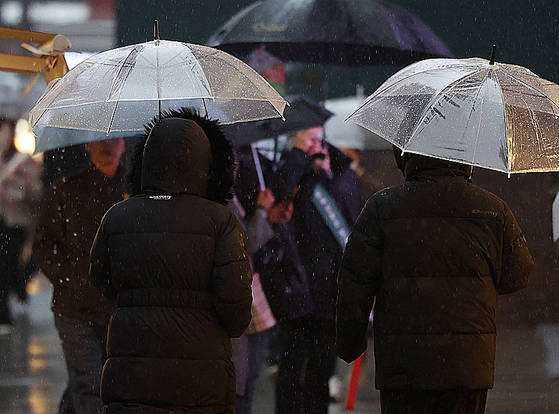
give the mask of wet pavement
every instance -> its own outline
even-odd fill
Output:
[[[54,326],[54,320],[50,307],[50,302],[52,295],[50,282],[43,276],[32,279],[28,285],[29,299],[27,305],[23,306],[12,297],[12,313],[14,317],[12,333],[0,335],[0,414],[53,414],[57,412],[60,397],[65,388],[67,374],[61,348],[56,330]]]
[[[66,371],[50,307],[51,291],[49,282],[42,275],[33,279],[28,286],[30,295],[27,305],[23,306],[14,299],[12,303],[15,320],[12,333],[0,334],[0,414],[55,414],[65,385]],[[536,327],[500,327],[497,344],[497,364],[494,389],[489,392],[486,414],[559,414],[559,325],[541,325]],[[341,383],[341,401],[330,405],[329,414],[360,413],[379,414],[378,392],[374,388],[374,361],[369,346],[359,380],[359,386],[353,411],[345,411],[347,390],[352,365],[339,361],[338,372]],[[255,398],[253,414],[272,414],[274,393],[273,386],[274,375],[269,367],[264,367]]]

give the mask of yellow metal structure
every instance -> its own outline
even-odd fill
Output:
[[[27,75],[36,75],[35,79],[27,89],[28,91],[38,77],[42,73],[47,84],[54,79],[62,77],[69,70],[63,52],[70,48],[70,42],[65,36],[0,26],[0,39],[20,40],[23,41],[22,47],[32,52],[34,56],[30,56],[0,53],[0,70]],[[29,45],[27,42],[35,43],[37,46]]]

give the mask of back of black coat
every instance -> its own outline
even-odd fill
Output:
[[[365,332],[375,295],[374,327],[376,386],[382,390],[413,389],[486,389],[493,385],[496,338],[496,315],[498,307],[498,295],[514,292],[526,286],[533,263],[520,229],[509,207],[496,196],[468,182],[468,168],[455,164],[414,155],[405,166],[406,184],[377,192],[368,200],[347,243],[339,276],[337,315],[337,354],[347,361],[355,360],[366,348]]]
[[[235,375],[230,338],[242,334],[250,321],[251,293],[251,276],[243,229],[229,208],[205,198],[209,163],[208,144],[195,124],[169,118],[154,128],[146,146],[142,171],[142,193],[112,207],[104,217],[93,247],[91,273],[94,284],[109,297],[116,296],[117,308],[110,321],[107,347],[108,357],[103,373],[101,396],[109,412],[173,412],[220,413],[233,411],[235,396]],[[176,140],[165,140],[176,135]]]

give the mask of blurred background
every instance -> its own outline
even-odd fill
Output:
[[[252,2],[248,0],[227,2],[194,0],[98,0],[76,1],[0,0],[0,25],[64,35],[71,41],[71,48],[65,55],[70,67],[94,53],[120,46],[152,40],[154,19],[160,21],[161,38],[203,44],[225,21]],[[457,58],[477,56],[489,59],[493,44],[497,45],[497,61],[525,66],[541,77],[559,83],[559,12],[557,0],[507,0],[496,2],[485,0],[394,0],[416,15],[435,32]],[[504,198],[515,212],[537,262],[531,288],[502,300],[501,319],[511,323],[535,324],[559,319],[559,269],[556,247],[552,235],[552,205],[556,191],[557,179],[555,174],[547,173],[526,174],[508,177],[499,173],[477,169],[473,177],[476,182]],[[333,144],[346,149],[356,160],[355,167],[360,173],[366,195],[370,195],[381,188],[401,181],[400,173],[396,169],[388,146],[382,141],[357,136],[366,132],[342,121],[361,101],[402,66],[382,65],[359,67],[293,63],[285,62],[285,83],[281,92],[287,94],[304,94],[324,103],[324,79],[328,78],[327,107],[337,115],[327,126],[326,135],[332,136]],[[12,117],[25,117],[46,87],[42,76],[25,96],[21,97],[33,77],[0,71],[0,113]],[[80,148],[60,151],[66,155],[48,154],[50,158],[62,164],[83,163],[84,156]],[[0,53],[26,54],[20,43],[1,39]],[[335,140],[336,136],[345,136],[346,140]]]
[[[0,25],[63,35],[69,39],[72,46],[65,56],[70,67],[94,53],[120,46],[152,40],[154,20],[159,20],[162,39],[204,44],[214,32],[233,15],[253,2],[249,0],[220,1],[196,0],[98,0],[76,1],[0,0]],[[543,78],[559,83],[559,5],[557,0],[391,0],[415,14],[436,33],[457,58],[474,57],[490,58],[493,44],[497,45],[497,62],[512,63],[524,66]],[[499,318],[504,326],[528,328],[535,332],[559,324],[559,256],[553,234],[553,204],[559,183],[557,173],[535,173],[507,176],[501,173],[476,168],[473,181],[503,198],[515,213],[536,262],[530,287],[514,295],[502,297]],[[401,183],[402,178],[394,163],[391,148],[383,142],[365,136],[363,130],[342,121],[367,95],[403,66],[389,65],[354,67],[285,62],[285,81],[280,92],[287,94],[305,94],[322,103],[335,114],[326,129],[326,138],[352,156],[367,197],[384,187]],[[40,77],[28,93],[24,94],[33,77],[0,71],[0,115],[25,118],[46,87],[45,81]],[[62,172],[62,164],[67,172],[84,161],[83,148],[76,147],[44,155]],[[0,53],[24,54],[21,43],[0,39]],[[544,352],[554,352],[542,342]],[[325,79],[328,79],[328,89],[324,91]],[[556,374],[559,378],[559,361]]]

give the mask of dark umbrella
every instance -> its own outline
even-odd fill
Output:
[[[291,105],[285,107],[284,114],[285,119],[254,121],[225,125],[223,127],[225,134],[232,142],[237,147],[251,145],[251,153],[254,163],[261,190],[267,187],[266,186],[256,147],[254,144],[257,141],[268,138],[276,138],[280,135],[285,134],[293,133],[297,131],[324,125],[327,120],[335,114],[323,106],[307,96],[301,95],[288,95],[283,98]],[[276,154],[278,148],[274,148],[274,154]],[[275,147],[277,147],[277,138],[276,140]]]
[[[408,64],[428,57],[451,57],[452,53],[436,35],[416,16],[401,6],[381,0],[265,0],[251,5],[237,13],[213,34],[208,41],[209,45],[239,56],[245,56],[263,44],[268,51],[282,60],[312,63],[339,64],[350,66],[382,64]]]
[[[279,118],[259,121],[255,121],[226,125],[223,126],[226,135],[236,147],[249,144],[262,139],[270,138],[322,125],[334,114],[323,106],[307,96],[301,95],[289,95],[284,97],[291,105],[285,108],[284,113],[285,121]]]

